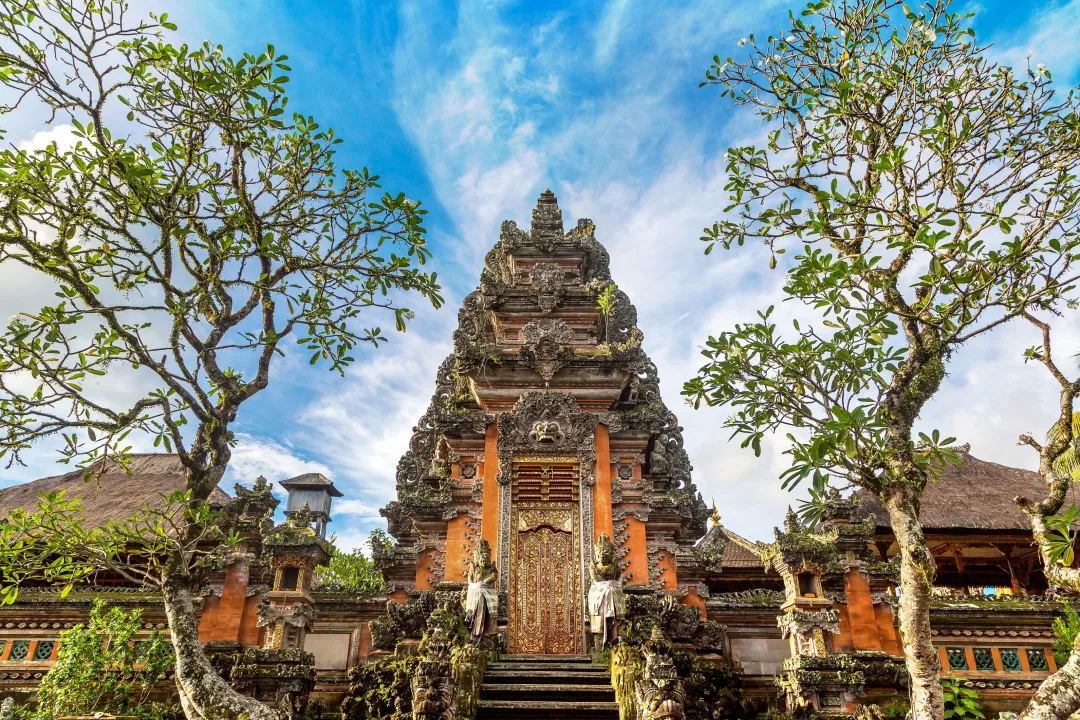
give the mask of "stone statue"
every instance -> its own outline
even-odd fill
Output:
[[[658,625],[654,625],[649,639],[642,647],[645,660],[644,677],[638,684],[635,692],[641,720],[684,720],[685,714],[686,695],[674,663],[673,648]]]
[[[15,716],[15,712],[14,699],[10,696],[5,698],[0,706],[0,720],[14,720]]]
[[[444,629],[436,624],[431,624],[419,648],[421,659],[411,680],[412,698],[412,720],[454,720],[457,716],[457,690],[452,677],[450,658],[450,642]]]
[[[591,629],[592,633],[602,636],[603,647],[612,644],[618,637],[620,619],[626,615],[626,602],[621,583],[621,571],[618,565],[615,546],[605,532],[601,534],[594,547],[593,559],[589,566],[592,583],[588,595]]]
[[[464,606],[467,624],[469,628],[471,643],[478,644],[483,636],[492,633],[496,630],[498,610],[498,596],[497,587],[498,571],[492,563],[489,543],[481,537],[475,545],[472,556],[468,563],[468,582]]]

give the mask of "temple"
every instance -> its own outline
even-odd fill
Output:
[[[620,717],[624,720],[696,718],[701,702],[738,702],[747,717],[773,707],[797,717],[851,717],[864,705],[902,704],[906,697],[903,655],[895,616],[898,551],[886,515],[870,496],[832,497],[822,520],[809,527],[790,512],[776,524],[771,542],[751,541],[726,528],[698,493],[677,419],[661,397],[656,368],[645,353],[633,303],[611,278],[608,254],[584,218],[567,232],[554,194],[543,192],[526,230],[507,220],[485,261],[479,284],[459,309],[453,353],[440,364],[430,405],[418,422],[396,470],[396,498],[382,510],[394,542],[373,547],[373,559],[385,578],[385,593],[373,596],[320,586],[314,569],[326,561],[333,499],[341,494],[329,479],[315,473],[281,481],[289,496],[285,523],[271,521],[277,502],[264,480],[213,499],[245,518],[242,547],[202,586],[200,633],[221,672],[238,688],[270,703],[297,696],[355,719],[373,717],[369,670],[398,657],[419,657],[409,668],[413,717]],[[1038,474],[981,461],[959,447],[962,462],[926,491],[921,518],[939,565],[932,621],[943,672],[978,690],[986,710],[1019,710],[1041,681],[1055,670],[1052,623],[1064,601],[1045,581],[1026,521],[1010,498],[1043,487]],[[154,594],[103,573],[65,597],[49,587],[27,587],[12,606],[0,607],[0,695],[27,696],[56,657],[58,632],[85,618],[92,597],[143,610],[147,631],[165,626],[161,604]],[[136,456],[132,474],[109,472],[96,490],[69,473],[0,491],[0,514],[35,504],[37,493],[67,487],[82,497],[88,524],[121,517],[183,486],[183,472],[172,455]],[[455,662],[484,653],[473,693]],[[447,632],[460,615],[474,645]],[[594,583],[614,594],[593,602]]]

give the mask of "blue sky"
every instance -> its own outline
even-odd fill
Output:
[[[167,0],[135,7],[167,10],[188,42],[214,41],[234,55],[271,43],[291,57],[290,108],[310,114],[345,138],[340,165],[370,168],[384,178],[384,187],[424,201],[438,274],[446,282],[447,307],[438,313],[423,309],[406,335],[394,335],[389,346],[366,350],[346,379],[307,368],[302,358],[288,357],[278,367],[271,390],[247,408],[236,425],[241,437],[227,482],[250,481],[260,473],[275,481],[312,469],[329,474],[344,492],[332,525],[344,546],[355,546],[381,521],[376,510],[393,497],[393,470],[433,389],[435,368],[448,352],[459,301],[476,284],[483,254],[496,241],[503,218],[525,223],[538,192],[550,186],[559,198],[568,228],[580,217],[590,217],[612,257],[613,277],[637,305],[646,348],[657,364],[668,403],[684,424],[696,482],[736,532],[766,540],[791,499],[775,479],[785,465],[780,442],[767,443],[761,459],[726,442],[722,410],[694,410],[681,404],[677,391],[698,365],[697,349],[710,332],[715,334],[779,299],[780,272],[769,273],[765,254],[752,250],[703,258],[698,237],[725,203],[722,155],[727,147],[761,136],[755,118],[733,112],[713,89],[697,88],[712,55],[737,55],[739,37],[779,31],[789,9],[802,10],[802,4],[769,0],[665,3],[641,0],[571,3],[507,2],[343,2]],[[926,425],[956,436],[984,459],[1031,468],[1035,457],[1014,444],[1018,433],[1045,429],[1053,404],[1031,402],[1032,392],[1048,389],[1038,371],[1023,366],[1017,350],[1030,340],[1018,326],[965,349],[955,361],[946,387],[923,418]],[[976,29],[998,60],[1020,64],[1033,49],[1061,84],[1075,84],[1079,59],[1073,31],[1080,23],[1079,1],[1030,5],[1012,2],[957,3],[977,13]],[[0,318],[34,305],[35,287],[0,270]],[[42,445],[27,468],[0,472],[0,486],[56,472],[50,448]],[[6,121],[9,141],[34,143],[47,129],[38,117]]]

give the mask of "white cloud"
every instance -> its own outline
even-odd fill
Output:
[[[1080,42],[1075,31],[1080,22],[1080,0],[1072,0],[1068,2],[1042,4],[1035,8],[1022,27],[1003,28],[1004,37],[1000,38],[990,52],[995,59],[1012,66],[1022,73],[1026,69],[1026,58],[1035,51],[1030,61],[1033,69],[1037,63],[1043,63],[1053,74],[1059,84],[1068,85],[1080,66]]]
[[[236,446],[232,450],[232,455],[225,479],[225,484],[239,483],[250,486],[260,475],[272,482],[275,494],[284,496],[278,482],[306,473],[318,472],[333,480],[335,476],[333,471],[323,462],[305,457],[306,451],[302,452],[272,439],[254,436],[249,434],[238,433]]]
[[[596,61],[602,65],[606,65],[611,59],[620,35],[622,21],[631,0],[609,0],[606,4],[601,18],[596,29],[595,54]]]
[[[51,144],[55,143],[60,152],[73,148],[76,144],[75,127],[69,124],[62,124],[53,128],[36,132],[28,139],[18,142],[16,146],[18,150],[31,151],[44,149]]]

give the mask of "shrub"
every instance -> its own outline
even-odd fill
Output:
[[[178,705],[151,701],[156,687],[172,673],[174,660],[171,646],[164,636],[154,631],[148,639],[135,639],[142,623],[141,610],[126,612],[119,608],[107,608],[102,600],[94,600],[88,625],[78,625],[60,634],[57,660],[40,684],[35,718],[46,720],[59,716],[86,716],[95,713],[134,715],[145,720],[167,720],[182,717]]]

